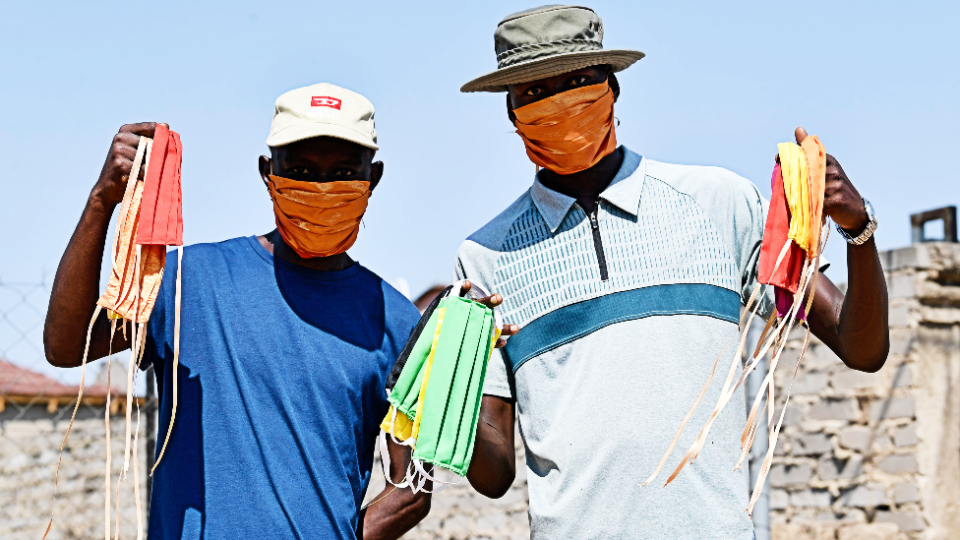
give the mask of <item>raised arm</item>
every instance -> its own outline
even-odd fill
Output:
[[[155,123],[140,123],[123,126],[113,140],[99,178],[89,196],[78,224],[62,257],[55,276],[43,333],[45,355],[50,364],[60,367],[75,367],[81,364],[88,326],[101,291],[99,282],[101,263],[112,213],[123,197],[126,184],[141,136],[153,137]],[[89,355],[90,361],[107,356],[109,351],[109,323],[105,314],[102,310],[92,332]],[[129,344],[121,332],[117,332],[111,349],[115,352],[129,348]]]
[[[848,287],[845,296],[824,274],[820,275],[809,319],[812,332],[834,351],[848,367],[864,372],[876,372],[884,365],[889,351],[888,305],[886,284],[874,237],[860,245],[847,244]],[[869,221],[862,198],[834,157],[828,154],[826,165],[826,186],[824,200],[824,213],[854,238],[866,228]],[[806,138],[806,132],[801,128],[797,128],[797,143]],[[844,241],[837,234],[834,241]]]

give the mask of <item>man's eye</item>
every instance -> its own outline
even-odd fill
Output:
[[[297,175],[305,175],[309,174],[309,171],[304,167],[295,167],[291,169],[292,170],[290,171]]]
[[[535,86],[525,91],[525,95],[530,96],[536,96],[542,93],[543,89],[539,86]]]
[[[589,78],[590,77],[584,76],[578,76],[573,78],[572,78],[570,82],[570,86],[580,86],[584,84]]]
[[[347,169],[341,169],[336,171],[335,175],[342,177],[352,176],[355,174],[353,170]]]

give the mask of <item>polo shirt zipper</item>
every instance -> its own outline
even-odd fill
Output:
[[[601,280],[604,281],[608,280],[608,270],[603,247],[602,240],[599,228],[599,224],[597,216],[597,211],[599,208],[600,201],[598,200],[594,210],[588,216],[590,220],[593,235],[594,245],[600,270]]]

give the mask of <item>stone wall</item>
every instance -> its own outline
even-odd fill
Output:
[[[891,351],[885,367],[873,375],[847,369],[829,349],[815,340],[800,367],[769,477],[772,539],[951,539],[960,537],[960,244],[918,244],[881,254],[888,282],[890,301]],[[797,331],[791,338],[776,377],[780,400],[792,375],[803,339]]]
[[[11,406],[0,414],[0,537],[4,540],[40,540],[48,523],[53,505],[54,478],[60,446],[69,422],[72,406],[61,407],[51,414],[44,403],[32,406],[23,411]],[[105,432],[103,407],[82,405],[64,451],[54,521],[48,540],[104,538],[104,510]],[[136,538],[136,518],[132,464],[130,473],[121,486],[119,515],[122,538]],[[116,503],[117,476],[122,463],[124,447],[125,417],[122,413],[111,416],[112,480],[112,503]],[[145,420],[141,423],[138,450],[144,511],[146,517],[145,483],[146,479]],[[115,507],[111,511],[111,519],[116,520]]]
[[[433,496],[430,515],[403,538],[417,540],[526,540],[530,535],[527,507],[526,463],[520,435],[516,432],[517,474],[511,489],[500,499],[490,499],[476,492],[465,478],[460,484],[451,486]],[[381,492],[385,483],[377,451],[373,477],[367,495],[365,505]]]
[[[776,540],[927,540],[960,538],[960,244],[920,244],[881,254],[890,293],[891,354],[884,369],[873,375],[848,370],[829,349],[814,339],[797,377],[768,481],[772,538]],[[22,414],[11,408],[0,414],[0,539],[39,539],[49,517],[57,452],[70,414],[64,407],[51,416],[41,404]],[[415,539],[479,539],[500,540],[528,538],[526,471],[522,445],[517,435],[517,481],[504,498],[492,501],[476,493],[466,481],[434,496],[430,515],[404,538]],[[60,497],[51,538],[98,538],[103,536],[103,408],[84,407],[69,440],[61,474]],[[802,334],[793,334],[776,375],[778,400],[782,400],[802,343]],[[131,477],[124,485],[120,521],[123,537],[134,537],[136,520]],[[123,445],[123,417],[112,417],[114,475],[119,466]],[[367,501],[381,492],[384,481],[377,462]],[[145,451],[140,445],[140,464],[145,464]]]

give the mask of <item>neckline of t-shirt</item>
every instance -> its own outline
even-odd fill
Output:
[[[263,247],[259,241],[258,237],[255,235],[246,237],[248,247],[258,254],[262,260],[271,266],[278,266],[284,269],[301,275],[308,278],[326,281],[334,281],[346,279],[352,277],[360,271],[362,267],[358,261],[354,261],[348,268],[342,270],[328,271],[312,269],[299,266],[282,260],[277,258]]]

